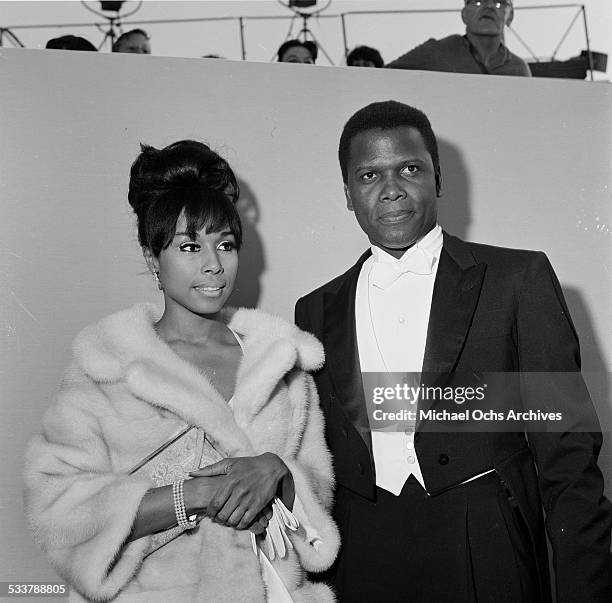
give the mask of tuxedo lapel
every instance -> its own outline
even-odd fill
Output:
[[[423,366],[423,373],[448,373],[454,370],[470,326],[479,296],[487,264],[477,264],[467,245],[462,241],[444,233],[444,241],[434,287],[428,327]]]
[[[487,264],[477,264],[467,245],[461,240],[444,233],[444,242],[433,292],[423,365],[424,381],[436,380],[454,370],[470,327],[479,296]],[[371,253],[367,252],[346,274],[343,283],[335,293],[326,293],[324,305],[324,346],[327,351],[325,364],[344,413],[360,435],[371,453],[371,438],[362,382],[355,323],[355,293],[361,266]]]
[[[370,254],[368,250],[347,273],[343,283],[336,293],[326,293],[324,315],[324,346],[327,351],[326,364],[330,377],[344,413],[363,439],[367,447],[371,452],[371,440],[362,382],[355,323],[355,295],[357,282],[362,264]]]
[[[421,381],[425,386],[439,386],[444,387],[455,368],[469,330],[479,297],[486,268],[484,263],[477,264],[467,245],[461,240],[444,233],[444,241],[434,287],[430,312],[422,372]],[[421,417],[421,411],[430,408],[434,400],[426,401],[419,399],[417,409],[417,416]],[[417,431],[422,431],[423,421],[419,419],[416,426]]]

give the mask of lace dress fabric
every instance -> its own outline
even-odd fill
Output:
[[[203,430],[196,427],[185,426],[161,446],[161,450],[153,452],[150,458],[144,459],[138,469],[129,472],[148,475],[156,487],[166,486],[182,478],[187,480],[189,472],[221,460],[222,457],[207,439]],[[267,603],[289,603],[293,601],[284,583],[266,555],[255,543],[254,552],[258,558],[266,591]],[[145,555],[149,555],[188,530],[177,526],[152,535],[149,547]],[[236,332],[230,329],[241,347],[244,353],[243,343]],[[287,509],[286,511],[297,524],[297,521]],[[228,401],[228,406],[232,407],[233,398]],[[279,522],[279,528],[284,530],[284,525]]]
[[[149,476],[156,487],[166,486],[182,478],[187,480],[189,472],[196,470],[202,466],[208,465],[218,461],[221,457],[206,439],[204,431],[192,426],[188,431],[150,460],[139,469],[136,473],[144,473]],[[187,530],[177,526],[152,535],[146,555],[150,554],[175,538]]]

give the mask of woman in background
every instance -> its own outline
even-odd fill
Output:
[[[328,586],[307,582],[305,571],[322,571],[333,563],[339,544],[338,532],[328,513],[333,482],[330,456],[323,437],[323,422],[314,385],[307,372],[323,365],[323,349],[316,339],[283,320],[255,310],[223,308],[235,283],[242,232],[235,205],[239,192],[231,167],[205,144],[183,140],[160,150],[145,146],[131,169],[129,201],[137,216],[139,238],[147,265],[164,295],[164,311],[145,303],[112,315],[84,329],[75,339],[72,359],[54,404],[45,415],[42,434],[30,443],[26,459],[26,513],[35,538],[59,574],[73,587],[73,599],[147,601],[251,601],[334,600]]]

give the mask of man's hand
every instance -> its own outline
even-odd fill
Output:
[[[248,529],[257,520],[261,523],[260,515],[276,495],[281,495],[285,505],[291,508],[293,503],[294,489],[292,476],[286,465],[276,454],[265,453],[255,457],[247,457],[227,458],[189,474],[193,477],[207,477],[224,475],[223,483],[214,494],[205,511],[207,516],[218,523],[238,529]]]

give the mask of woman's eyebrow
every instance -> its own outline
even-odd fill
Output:
[[[228,236],[234,236],[234,232],[227,230],[229,231],[223,231],[219,233],[220,235],[225,237]],[[176,232],[173,237],[186,236],[191,236],[191,233],[185,232]],[[196,238],[199,238],[199,236],[196,232]]]

